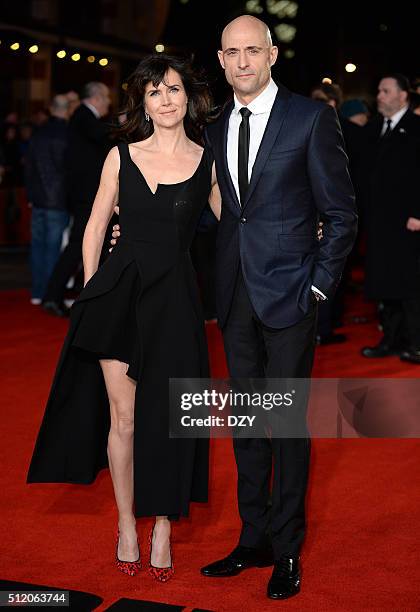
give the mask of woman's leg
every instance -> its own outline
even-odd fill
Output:
[[[166,516],[156,516],[156,520],[153,532],[151,562],[152,566],[160,568],[169,567],[171,563],[170,540],[171,526],[170,522]]]
[[[118,511],[118,524],[120,535],[118,554],[119,559],[126,561],[137,561],[139,554],[137,541],[136,522],[133,510],[134,495],[133,486],[133,445],[134,423],[134,411],[136,383],[126,375],[128,365],[119,361],[106,359],[100,360],[110,405],[111,425],[108,440],[108,456],[110,469]]]

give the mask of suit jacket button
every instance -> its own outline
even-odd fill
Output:
[[[245,224],[247,221],[248,220],[244,217],[243,217],[241,218],[240,219],[240,223]]]

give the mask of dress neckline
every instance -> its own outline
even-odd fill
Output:
[[[145,184],[152,196],[156,196],[157,193],[160,187],[167,187],[178,186],[183,184],[193,179],[197,173],[203,161],[204,155],[204,148],[201,156],[200,161],[196,168],[194,172],[191,176],[184,180],[176,183],[162,183],[158,182],[155,191],[152,190],[143,173],[138,165],[134,161],[131,156],[129,145],[127,142],[127,147],[128,157],[130,162],[137,170]]]

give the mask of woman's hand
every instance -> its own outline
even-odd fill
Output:
[[[222,200],[220,190],[217,181],[215,166],[215,161],[212,168],[212,180],[211,185],[212,187],[209,198],[209,203],[213,213],[220,222]]]
[[[420,219],[418,219],[414,217],[410,217],[407,222],[406,227],[408,230],[413,231],[420,231]]]
[[[323,237],[323,232],[322,228],[323,226],[323,222],[321,221],[319,221],[317,232],[317,238],[319,242]]]
[[[113,248],[117,243],[117,241],[121,234],[120,231],[120,227],[117,223],[116,225],[113,225],[112,230],[113,228],[112,237],[112,238],[110,242],[112,246],[109,250],[109,252],[112,252]]]

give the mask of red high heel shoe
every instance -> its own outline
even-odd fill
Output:
[[[140,553],[140,548],[139,551],[139,556],[137,561],[123,561],[118,558],[119,531],[117,531],[116,540],[116,547],[115,562],[118,569],[122,572],[126,574],[131,576],[135,576],[139,572],[141,568]]]
[[[174,574],[174,568],[172,552],[170,547],[171,561],[171,566],[161,568],[153,566],[151,562],[152,546],[152,542],[154,530],[154,525],[150,532],[149,537],[150,552],[149,563],[149,573],[152,577],[161,582],[167,582]]]

